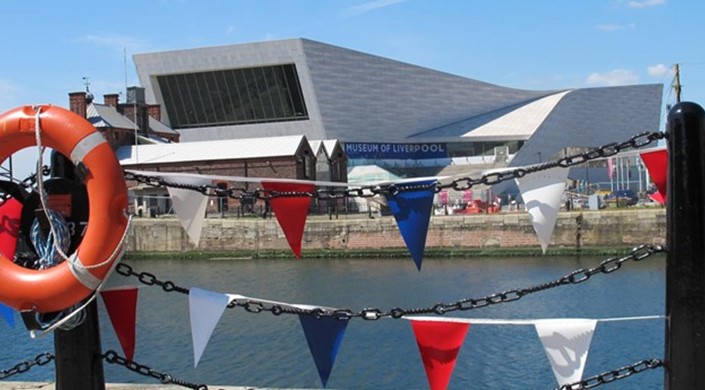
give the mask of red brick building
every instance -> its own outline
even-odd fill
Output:
[[[293,136],[207,141],[179,143],[179,134],[159,121],[161,109],[158,105],[145,104],[139,95],[140,89],[128,89],[128,103],[118,103],[119,94],[104,95],[104,104],[94,103],[90,92],[75,92],[69,94],[71,110],[85,117],[101,132],[111,145],[123,167],[127,170],[191,173],[217,176],[317,180],[347,182],[347,159],[340,143],[336,141],[319,141],[320,151],[315,152],[304,135]],[[136,183],[128,183],[134,213],[154,215],[171,212],[171,203],[166,188],[157,188]],[[244,205],[236,199],[224,197],[211,200],[208,211],[223,213],[230,210],[245,211],[242,206],[248,206],[248,210],[265,206],[261,203]],[[255,189],[260,185],[244,181],[239,183],[223,179],[213,181],[213,185],[220,185],[227,188]],[[314,207],[320,210],[322,207],[314,202]]]

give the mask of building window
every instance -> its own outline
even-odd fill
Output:
[[[244,124],[288,121],[309,119],[295,64],[282,65],[159,76],[157,78],[171,126],[175,128],[207,127]]]

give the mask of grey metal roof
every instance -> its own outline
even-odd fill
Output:
[[[152,117],[149,117],[149,124],[150,130],[151,130],[157,133],[166,134],[179,134],[178,132],[172,129],[160,121],[159,121]]]
[[[93,103],[88,105],[86,115],[89,122],[96,128],[107,127],[125,129],[136,129],[136,124],[118,112],[114,107],[100,104]]]
[[[309,140],[309,144],[315,156],[318,156],[322,148],[323,150],[323,142],[320,140]],[[328,157],[328,155],[326,152],[326,156]]]
[[[249,139],[235,139],[212,141],[188,142],[132,146],[124,146],[117,149],[116,154],[122,165],[171,163],[176,162],[209,161],[236,159],[294,156],[306,139],[303,135],[293,136],[272,137]]]
[[[342,146],[338,140],[323,140],[323,145],[329,157],[332,157],[336,149],[336,148],[340,148],[342,151]]]

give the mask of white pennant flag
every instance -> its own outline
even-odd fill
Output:
[[[535,322],[535,328],[542,343],[555,376],[560,386],[580,381],[584,370],[591,341],[598,320],[591,319],[549,319]]]
[[[208,197],[202,193],[188,189],[167,187],[171,198],[173,207],[182,226],[190,240],[197,246],[198,246],[202,229]],[[212,182],[208,179],[196,177],[185,176],[177,178],[180,183],[199,186],[206,185]],[[174,179],[164,179],[168,181]]]
[[[190,320],[194,353],[194,367],[196,367],[215,328],[226,308],[230,300],[228,295],[197,288],[191,287],[189,293],[189,302]]]
[[[536,233],[543,252],[545,254],[553,232],[565,187],[565,183],[569,170],[566,168],[557,167],[524,176],[525,177],[515,179],[520,191],[529,214],[531,222]]]

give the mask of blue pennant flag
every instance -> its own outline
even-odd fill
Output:
[[[10,308],[10,307],[0,303],[0,313],[6,321],[10,327],[14,328],[15,324],[14,315],[14,309]]]
[[[319,373],[324,388],[326,387],[336,356],[344,335],[348,320],[339,319],[328,317],[315,318],[307,315],[298,315],[311,353]]]
[[[425,180],[427,181],[409,182],[404,183],[404,186],[419,186],[423,189],[401,191],[395,194],[386,194],[387,203],[396,220],[399,230],[416,265],[420,272],[426,241],[426,240],[435,191],[435,180]]]

